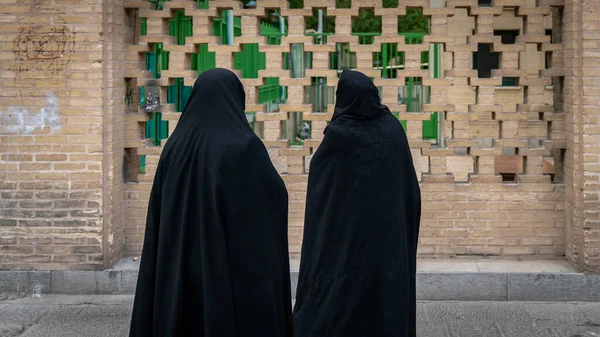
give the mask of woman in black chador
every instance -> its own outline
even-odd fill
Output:
[[[366,75],[354,71],[343,71],[337,91],[335,111],[322,142],[311,161],[308,187],[304,234],[296,303],[294,313],[294,337],[415,337],[416,309],[415,289],[416,257],[421,208],[420,191],[406,135],[400,123],[380,101],[377,88]]]
[[[167,142],[159,162],[150,198],[145,237],[130,333],[130,337],[254,337],[292,337],[291,302],[287,226],[287,192],[283,182],[273,166],[264,146],[251,129],[244,115],[245,93],[242,84],[232,72],[222,69],[214,69],[203,73],[196,81],[190,98],[172,135]]]

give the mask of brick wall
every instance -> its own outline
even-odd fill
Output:
[[[0,23],[2,47],[0,53],[0,188],[0,269],[93,269],[103,267],[120,254],[123,245],[122,222],[118,208],[122,200],[119,165],[123,161],[117,151],[122,132],[122,94],[116,100],[112,91],[124,86],[122,76],[114,77],[110,69],[118,69],[116,65],[123,59],[122,49],[111,48],[107,36],[120,35],[121,31],[108,29],[115,26],[108,21],[107,1],[96,0],[16,1],[3,1]],[[113,18],[117,21],[123,15],[122,7]]]
[[[191,58],[206,44],[218,67],[235,68],[234,55],[245,50],[243,44],[258,43],[267,61],[257,78],[248,78],[238,69],[247,93],[247,110],[256,118],[255,127],[287,185],[290,197],[290,247],[293,255],[300,253],[308,168],[335,105],[329,101],[325,111],[313,111],[313,104],[304,97],[312,77],[324,77],[329,88],[337,85],[337,70],[330,68],[329,59],[339,43],[348,43],[357,60],[355,67],[375,78],[384,102],[405,123],[423,192],[423,215],[420,256],[487,256],[507,258],[554,258],[566,254],[580,270],[597,271],[600,266],[599,170],[598,68],[598,0],[579,1],[569,0],[495,0],[493,7],[479,7],[476,0],[403,0],[398,8],[382,8],[379,1],[354,1],[350,9],[335,8],[335,1],[304,1],[304,9],[289,9],[287,1],[258,2],[258,9],[242,9],[238,1],[210,1],[207,10],[191,0],[170,0],[161,11],[146,1],[100,1],[56,0],[51,4],[10,1],[1,9],[0,128],[0,269],[98,268],[112,264],[123,255],[139,255],[142,246],[148,200],[154,173],[165,139],[157,147],[145,133],[145,124],[159,111],[172,132],[180,115],[167,101],[167,90],[179,77],[190,87],[199,72],[191,69]],[[430,32],[421,44],[407,44],[397,31],[397,17],[406,15],[408,7],[420,7],[431,22]],[[371,44],[359,44],[359,37],[352,35],[352,20],[364,6],[375,7],[374,15],[382,17],[383,31]],[[335,18],[335,33],[324,46],[305,34],[305,17],[314,16],[313,9],[327,7],[327,15]],[[258,36],[260,18],[265,18],[266,8],[281,9],[289,31],[280,44],[268,45],[266,38]],[[404,66],[391,78],[382,78],[381,70],[373,70],[373,62],[383,43],[393,43],[405,55]],[[233,45],[224,45],[213,33],[213,23],[228,7],[242,20],[241,37],[236,37]],[[274,76],[288,89],[287,101],[272,112],[258,102],[258,87]],[[422,84],[431,88],[430,100],[411,112],[398,98],[409,78],[422,78]],[[283,52],[290,52],[294,44],[303,44],[303,51],[312,53],[312,63],[300,78],[292,78],[290,70],[283,70]],[[479,44],[491,44],[500,62],[489,78],[480,78],[473,66],[474,52],[486,52]],[[169,21],[181,10],[193,21],[192,32],[180,46],[169,34]],[[153,52],[159,42],[169,54],[168,69],[163,69],[158,80],[146,68],[146,53]],[[421,68],[420,53],[433,50],[436,43],[442,51],[440,76]],[[298,145],[288,127],[300,116],[311,123],[311,137]],[[441,131],[436,143],[423,136],[424,120],[428,120],[438,112]],[[139,106],[142,85],[148,99],[153,91],[161,101],[155,106]],[[497,32],[518,31],[515,43],[503,43]],[[504,78],[517,80],[513,85],[502,85]],[[140,35],[142,20],[146,21],[146,35]]]
[[[568,113],[567,126],[567,138],[569,146],[566,153],[566,191],[567,195],[566,214],[567,221],[566,254],[578,269],[589,271],[600,271],[600,183],[599,178],[600,166],[598,146],[600,139],[600,112],[598,108],[600,101],[600,22],[598,16],[600,12],[600,0],[589,1],[566,1],[565,14],[565,64],[570,66],[565,67],[566,82],[565,105]]]
[[[131,30],[132,20],[124,10],[123,0],[104,0],[103,5],[103,23],[102,30],[105,41],[102,60],[103,61],[102,86],[104,94],[103,103],[103,201],[104,226],[103,231],[103,242],[104,266],[111,266],[122,256],[125,244],[124,230],[126,218],[123,204],[124,196],[124,167],[126,154],[124,150],[124,134],[125,116],[128,108],[126,100],[127,94],[127,87],[123,75],[127,46],[134,43],[134,35]]]
[[[583,198],[584,220],[583,224],[584,232],[583,262],[582,269],[593,271],[600,271],[600,150],[599,146],[600,142],[600,15],[600,0],[584,1],[582,12],[582,32],[583,38],[582,45],[583,53],[582,92],[583,96],[582,103],[583,122],[584,126],[583,149],[583,170],[584,174],[583,181],[584,194]]]
[[[565,254],[565,187],[562,181],[562,153],[566,148],[565,119],[559,86],[550,87],[554,80],[560,83],[563,72],[563,49],[559,11],[561,1],[495,1],[494,7],[479,7],[476,1],[440,1],[416,0],[396,8],[382,8],[379,1],[353,3],[350,9],[335,8],[335,1],[305,1],[303,9],[288,9],[287,1],[269,2],[267,8],[279,8],[290,28],[280,45],[267,45],[265,38],[257,38],[259,21],[265,14],[265,7],[242,9],[237,1],[225,1],[204,10],[190,1],[167,1],[163,10],[157,10],[144,3],[128,3],[131,9],[147,20],[147,33],[129,51],[126,77],[138,86],[150,84],[151,73],[143,71],[143,55],[160,42],[170,53],[169,69],[162,71],[160,80],[153,82],[161,87],[160,102],[164,103],[166,90],[174,78],[183,77],[187,85],[191,85],[197,74],[187,61],[204,42],[215,55],[216,66],[234,68],[234,55],[244,50],[238,37],[230,47],[212,35],[212,23],[222,15],[221,10],[232,8],[236,17],[241,17],[243,43],[258,43],[260,52],[266,52],[266,69],[259,71],[258,78],[248,78],[238,70],[247,91],[247,111],[256,113],[257,131],[270,149],[271,157],[286,181],[290,195],[290,243],[292,255],[300,253],[308,168],[311,156],[322,138],[322,133],[333,110],[333,102],[328,102],[327,112],[317,112],[303,94],[311,84],[311,77],[326,77],[327,86],[336,87],[337,71],[329,66],[330,53],[336,51],[336,43],[348,43],[357,60],[356,68],[375,78],[375,84],[381,88],[383,100],[405,123],[423,190],[423,220],[419,253],[424,256],[477,255],[530,258],[552,258]],[[140,144],[140,124],[149,118],[149,113],[141,112],[130,116],[126,143],[136,147],[138,155],[146,155],[146,173],[127,187],[128,210],[126,232],[126,254],[138,254],[143,240],[145,210],[152,177],[161,148]],[[407,14],[406,6],[423,8],[423,15],[430,17],[431,28],[423,43],[408,45],[397,30],[397,18]],[[366,6],[373,7],[384,23],[381,35],[374,38],[373,44],[359,44],[359,38],[352,35],[352,20]],[[327,7],[327,15],[335,18],[335,37],[329,37],[327,45],[317,45],[312,37],[305,36],[305,17],[314,15],[313,8]],[[394,43],[405,56],[406,67],[391,78],[382,78],[382,72],[373,69],[374,52],[381,51],[383,43]],[[267,112],[264,105],[257,103],[256,90],[266,77],[278,77],[281,85],[288,87],[288,99],[276,112]],[[397,99],[407,77],[423,78],[423,85],[431,87],[430,101],[423,104],[420,111],[411,111]],[[303,51],[312,53],[312,63],[301,78],[292,78],[289,70],[282,70],[282,52],[289,52],[296,43],[303,44]],[[473,58],[482,43],[492,44],[494,52],[500,54],[498,67],[489,78],[479,78],[473,67]],[[175,46],[175,39],[168,37],[168,22],[181,10],[193,20],[193,35],[185,39],[185,46]],[[437,43],[442,50],[442,72],[438,79],[428,70],[423,70],[419,61],[421,52],[433,50],[429,43]],[[293,120],[293,114],[301,114],[303,120],[312,122],[311,137],[299,146],[294,144],[294,137],[284,131]],[[423,137],[423,120],[429,120],[434,112],[440,113],[443,135],[436,145]],[[508,30],[517,31],[516,42],[504,44],[495,33]],[[160,108],[173,129],[179,115],[167,105]],[[502,86],[503,78],[518,78],[516,85]]]

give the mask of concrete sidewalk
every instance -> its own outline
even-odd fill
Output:
[[[600,303],[512,302],[419,302],[418,307],[418,337],[583,337],[600,337]],[[93,296],[48,295],[41,298],[28,298],[0,301],[0,337],[127,337],[133,297],[131,295]]]
[[[417,275],[417,299],[427,301],[576,301],[600,302],[600,275],[587,275],[574,271],[565,260],[515,261],[482,259],[478,260],[456,259],[419,259]],[[38,287],[45,294],[60,294],[79,295],[98,294],[103,295],[134,294],[140,262],[129,258],[121,261],[111,269],[100,271],[0,271],[0,293],[31,293],[34,287]],[[298,260],[291,260],[292,291],[295,293],[298,274]]]

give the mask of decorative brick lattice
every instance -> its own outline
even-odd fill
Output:
[[[147,201],[153,176],[165,137],[174,129],[190,87],[200,72],[212,67],[234,68],[246,88],[248,118],[268,148],[273,161],[285,180],[290,194],[290,243],[292,253],[299,253],[308,167],[312,153],[317,148],[334,107],[333,95],[340,69],[347,67],[367,73],[379,88],[383,101],[405,126],[423,189],[423,218],[420,253],[431,255],[462,255],[466,254],[555,256],[564,254],[564,187],[562,183],[562,162],[567,145],[564,132],[563,87],[562,0],[495,0],[491,6],[476,0],[405,0],[393,8],[383,8],[381,1],[352,1],[350,8],[337,8],[334,0],[304,0],[304,8],[289,8],[288,1],[257,1],[257,8],[246,8],[238,1],[207,1],[174,0],[162,3],[162,9],[147,1],[125,1],[125,8],[135,16],[140,34],[129,47],[124,76],[130,89],[130,112],[125,119],[125,144],[132,161],[143,168],[137,184],[126,185],[127,210],[126,251],[132,254],[141,250]],[[427,32],[399,32],[399,18],[408,17],[417,9],[429,21]],[[381,20],[380,31],[361,32],[358,19],[367,15]],[[233,10],[234,33],[233,44],[227,44],[226,10]],[[322,32],[312,29],[320,8],[327,13]],[[278,33],[280,14],[284,17],[284,34]]]

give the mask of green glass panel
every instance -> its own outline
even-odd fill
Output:
[[[242,29],[241,18],[239,17],[234,17],[234,37],[238,37],[242,36]]]
[[[214,35],[222,38],[221,41],[222,44],[225,44],[225,40],[226,38],[223,33],[224,29],[223,25],[223,21],[220,19],[214,19],[213,28]]]
[[[439,128],[438,124],[439,118],[439,112],[434,112],[431,117],[430,121],[423,121],[423,139],[430,139],[438,141],[439,133]],[[440,44],[433,44],[433,78],[440,78],[441,75]]]
[[[180,104],[180,111],[183,111],[188,102],[192,92],[193,88],[192,86],[183,86],[183,80],[182,82],[182,86]]]
[[[158,112],[154,112],[151,120],[145,123],[145,138],[152,139],[153,146],[161,146],[161,140],[168,137],[168,121],[162,121],[162,113]]]
[[[154,45],[154,51],[146,53],[146,70],[152,71],[153,75],[153,78],[160,78],[160,74],[161,70],[168,70],[169,60],[169,52],[162,50],[162,43],[158,43]]]
[[[146,155],[141,155],[140,158],[140,173],[145,174],[146,172]]]
[[[399,35],[404,36],[406,44],[423,44],[424,36],[429,34],[429,23],[427,17],[423,16],[420,9],[408,9],[406,17],[400,17],[398,22],[399,31]],[[438,136],[438,112],[433,112],[429,120],[423,121],[422,126],[422,138],[425,140],[437,140]],[[414,101],[417,98],[412,96],[416,85],[420,84],[417,78],[406,78],[407,94],[403,99],[401,104],[407,104],[407,112],[414,112],[419,102]],[[438,49],[438,44],[434,44],[433,51],[435,56],[433,60],[433,78],[440,78],[440,63]],[[429,64],[429,51],[421,52],[421,57],[422,69],[428,69],[424,64]],[[474,58],[474,69],[476,69],[476,58]],[[406,128],[406,122],[402,125]]]
[[[196,71],[200,74],[207,70],[212,69],[216,67],[216,57],[215,53],[208,50],[208,44],[201,44],[199,47],[199,52],[192,56],[192,60],[191,69]]]
[[[154,118],[149,121],[146,121],[145,124],[145,138],[150,139],[154,139],[155,137],[155,129],[154,125],[155,123]]]
[[[431,114],[431,118],[427,121],[423,121],[422,126],[422,138],[425,140],[437,140],[438,128],[438,114],[439,113],[435,112]]]
[[[373,67],[381,67],[381,78],[396,78],[398,71],[398,67],[404,63],[404,52],[398,52],[398,45],[394,43],[383,43],[381,46],[381,52],[373,53]]]
[[[518,84],[518,78],[514,77],[502,77],[502,86],[517,86]]]
[[[209,5],[208,0],[197,0],[198,5],[199,3],[199,8],[202,9],[208,9],[209,7]]]
[[[258,78],[258,71],[266,69],[266,56],[264,52],[259,52],[258,44],[244,44],[242,48],[242,52],[236,53],[234,58],[235,68],[237,70],[242,70],[242,78]]]
[[[265,84],[259,87],[259,104],[262,104],[270,102],[280,102],[281,98],[281,92],[282,88],[279,84],[279,78],[271,77],[265,79]],[[284,95],[285,97],[285,90]]]
[[[178,88],[177,88],[179,80],[181,79],[177,78],[175,80],[175,84],[172,85],[167,88],[167,103],[170,104],[176,104],[177,100],[177,96]]]
[[[163,8],[164,2],[169,1],[167,0],[149,0],[149,2],[153,3],[155,6],[155,10],[162,10]]]
[[[185,45],[185,37],[192,36],[192,29],[193,23],[191,17],[185,16],[185,10],[177,10],[175,18],[169,20],[169,35],[176,37],[176,41],[178,45]]]
[[[163,121],[161,117],[162,113],[158,113],[159,126],[158,135],[158,144],[156,145],[160,145],[160,141],[168,137],[168,121]]]
[[[220,18],[215,18],[213,24],[213,28],[214,36],[221,37],[221,44],[227,44],[227,27],[226,18],[227,14],[225,10],[223,10]],[[234,17],[234,37],[240,37],[242,33],[241,28],[241,17]]]
[[[288,70],[290,69],[289,64],[289,60],[290,54],[289,52],[285,52],[283,53],[282,54],[283,60],[282,60],[283,65],[282,66],[283,70]]]
[[[434,78],[440,78],[441,74],[440,73],[441,68],[440,51],[440,44],[435,43],[433,47],[434,59]]]
[[[169,35],[172,36],[177,36],[177,18],[173,19],[170,19],[169,22]]]
[[[406,121],[404,120],[399,120],[399,121],[406,132]],[[399,113],[397,112],[392,112],[392,115],[398,119],[399,119]]]
[[[260,25],[260,36],[267,36],[267,44],[272,45],[281,45],[281,39],[282,33],[279,26],[266,22],[263,20]],[[285,27],[284,29],[283,35],[285,35]]]
[[[140,102],[139,104],[143,106],[144,104],[145,106],[145,87],[143,86],[141,87],[140,88]]]
[[[175,104],[176,112],[182,112],[191,94],[192,88],[191,86],[184,86],[184,78],[176,78],[173,85],[168,87],[167,96],[167,102],[170,104]]]
[[[243,69],[244,65],[245,59],[244,51],[233,54],[235,55],[234,56],[234,68],[238,70]],[[247,47],[243,46],[242,48],[243,50]],[[242,78],[246,76],[243,76],[244,73],[242,73]]]
[[[246,112],[245,114],[248,121],[252,129],[252,130],[256,132],[256,118],[255,116],[256,114],[252,112],[253,113],[250,113]]]
[[[157,46],[157,54],[160,58],[159,57],[158,63],[161,67],[157,69],[158,73],[156,78],[160,78],[160,72],[163,70],[168,70],[169,68],[169,52],[162,49],[163,48],[162,43],[155,46]]]
[[[146,70],[152,71],[154,73],[156,70],[156,56],[155,52],[147,52],[146,55]]]

